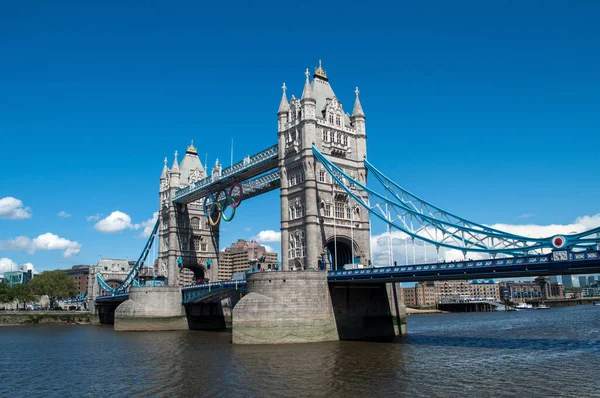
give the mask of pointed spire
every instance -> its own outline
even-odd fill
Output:
[[[197,149],[195,148],[193,139],[192,138],[191,143],[187,148],[186,153],[193,154],[193,155],[197,155]]]
[[[322,62],[320,58],[319,60],[319,64],[318,68],[315,68],[315,76],[318,76],[326,80],[327,80],[327,77],[326,72],[322,67]]]
[[[166,157],[165,157],[164,161],[164,165],[160,179],[165,179],[167,176],[168,171],[167,162],[168,161]]]
[[[178,158],[178,153],[179,152],[175,151],[174,156],[174,161],[171,169],[173,173],[179,173]]]
[[[356,97],[354,106],[352,116],[360,116],[365,117],[365,115],[360,102],[359,95],[359,90],[357,86],[355,90]]]
[[[282,97],[279,108],[278,113],[282,113],[290,111],[289,110],[289,104],[288,104],[286,92],[287,88],[284,82],[282,88],[283,92]]]
[[[305,72],[306,79],[302,95],[301,99],[312,98],[312,89],[310,84],[309,77],[310,73],[308,67]]]

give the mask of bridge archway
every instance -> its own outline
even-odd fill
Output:
[[[207,282],[206,275],[207,275],[207,271],[204,266],[196,264],[189,264],[191,265],[186,265],[181,268],[179,272],[179,278],[180,284],[198,284]],[[190,273],[194,273],[191,277],[192,280],[190,282]],[[187,280],[187,283],[183,282]]]
[[[339,270],[343,269],[344,265],[353,263],[352,254],[352,245],[354,245],[354,251],[355,257],[359,251],[358,245],[349,238],[344,236],[337,236],[335,239],[331,238],[326,242],[324,250],[326,263],[330,265],[330,270]]]

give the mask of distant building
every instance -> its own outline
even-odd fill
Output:
[[[579,286],[582,287],[586,286],[588,284],[587,281],[587,277],[585,276],[579,276]]]
[[[4,279],[8,286],[12,286],[20,284],[27,284],[33,277],[32,270],[20,270],[16,271],[10,271],[4,273]]]
[[[88,280],[90,265],[75,265],[70,269],[64,270],[72,279],[77,289],[79,294],[83,293],[87,291],[88,284]]]
[[[98,295],[107,294],[97,281],[97,275],[100,274],[106,283],[113,288],[118,287],[125,278],[131,269],[131,265],[127,260],[121,259],[117,259],[101,258],[97,264],[97,265],[89,267],[88,284],[87,282],[88,298],[93,299]]]
[[[562,278],[562,283],[564,287],[572,287],[574,286],[573,281],[573,277],[570,275],[563,275]]]
[[[581,296],[585,298],[588,297],[600,297],[600,286],[595,285],[594,287],[590,287],[582,288],[581,291]]]
[[[440,281],[421,283],[417,283],[414,287],[402,288],[405,306],[413,307],[434,307],[441,301],[448,298],[467,298],[486,301],[500,301],[500,291],[499,284],[490,279],[479,279],[481,280],[445,281]]]
[[[278,254],[273,252],[268,252],[265,247],[254,241],[246,241],[240,238],[238,241],[219,253],[219,259],[218,280],[222,281],[231,279],[233,274],[239,272],[245,272],[250,269],[253,265],[257,268],[266,270],[273,269],[278,269]]]
[[[554,284],[558,284],[559,283],[558,280],[558,276],[554,275],[552,276],[550,276],[549,279],[550,283]]]
[[[595,280],[595,276],[591,275],[593,276],[588,276],[587,281],[587,285],[591,286],[591,285],[595,284],[596,278]]]
[[[500,292],[502,301],[521,302],[540,302],[549,299],[564,298],[564,286],[561,284],[555,284],[550,282],[548,278],[544,277],[537,277],[534,281],[526,282],[518,282],[510,281],[501,283]]]

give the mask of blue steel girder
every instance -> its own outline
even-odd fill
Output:
[[[182,303],[186,304],[198,299],[203,296],[210,294],[214,292],[219,291],[226,289],[242,290],[246,290],[246,281],[237,281],[231,280],[229,281],[215,282],[197,285],[188,286],[182,287],[181,291],[182,293]]]
[[[117,293],[119,294],[114,294],[98,296],[95,297],[96,302],[121,302],[126,301],[129,297],[129,293]]]
[[[500,278],[542,276],[564,274],[575,274],[596,273],[600,271],[600,251],[575,252],[564,250],[542,255],[466,261],[436,263],[407,266],[381,267],[349,270],[328,271],[328,279],[329,283],[344,282],[411,282],[449,280],[458,280],[484,278]]]
[[[561,236],[564,244],[559,247],[552,244],[554,237],[535,238],[511,234],[463,219],[426,202],[405,190],[385,176],[365,160],[365,166],[384,187],[384,194],[374,191],[347,174],[333,163],[313,146],[313,154],[338,185],[363,207],[390,226],[403,232],[413,239],[417,238],[438,247],[444,247],[469,252],[481,252],[493,255],[499,254],[522,255],[538,250],[557,248],[575,247],[587,249],[600,242],[600,227],[585,232]]]
[[[175,203],[188,204],[204,197],[210,193],[215,193],[229,186],[234,183],[240,183],[273,169],[278,168],[278,145],[274,145],[252,156],[246,157],[245,159],[222,171],[220,176],[209,176],[186,187],[177,190],[172,201]]]
[[[143,250],[135,265],[131,269],[120,285],[114,288],[107,284],[100,273],[97,274],[97,280],[105,292],[114,293],[122,293],[129,289],[133,285],[137,284],[137,279],[139,272],[143,266],[149,254],[157,234],[159,225],[159,220],[157,220]]]

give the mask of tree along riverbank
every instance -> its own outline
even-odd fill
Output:
[[[63,324],[91,324],[90,314],[86,311],[0,311],[0,326],[36,325]]]

